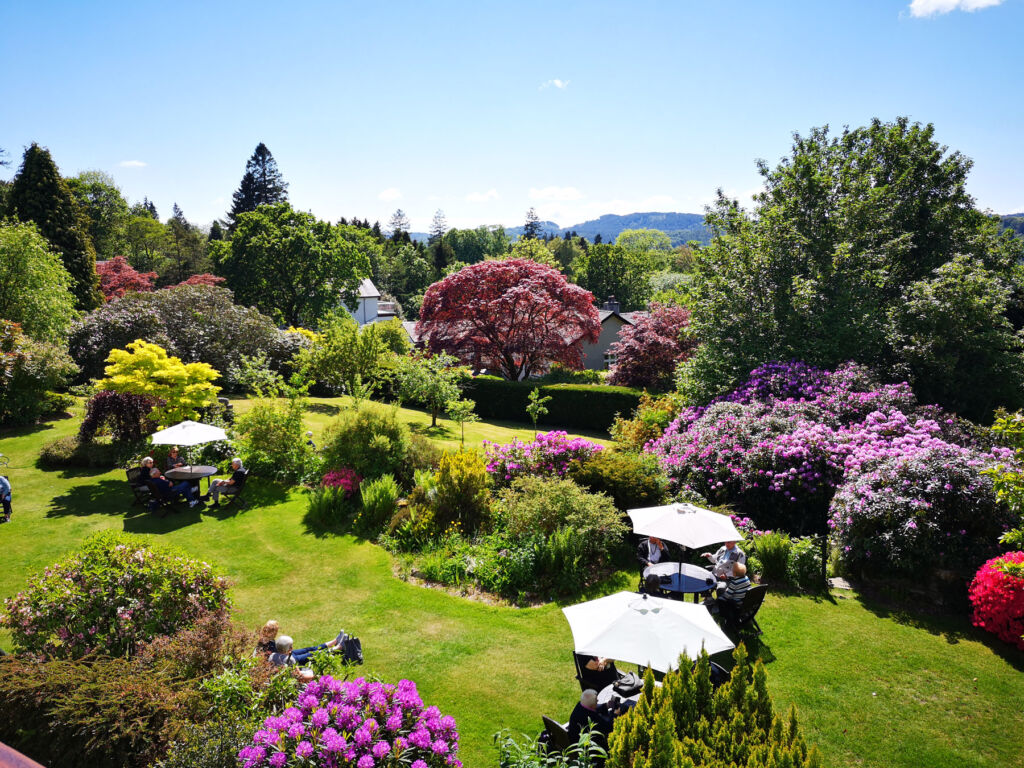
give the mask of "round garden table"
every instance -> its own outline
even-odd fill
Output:
[[[217,467],[208,465],[188,465],[168,470],[163,475],[170,480],[183,481],[188,481],[193,484],[198,488],[199,482],[202,478],[207,478],[209,487],[209,478],[218,473]]]
[[[609,704],[613,696],[616,695],[614,691],[614,682],[603,688],[598,694],[597,702],[599,706],[603,704]],[[622,702],[629,702],[634,704],[638,701],[643,689],[642,689],[635,694],[627,697],[618,696]],[[662,683],[657,681],[655,683],[655,687],[661,687]]]
[[[652,565],[645,568],[643,574],[644,578],[651,574],[662,576],[661,590],[685,594],[690,593],[694,594],[694,602],[698,601],[699,595],[708,592],[717,587],[717,580],[713,573],[698,565],[674,562],[666,562]]]

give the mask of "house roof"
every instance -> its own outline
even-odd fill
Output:
[[[634,316],[645,314],[641,312],[616,312],[614,311],[601,309],[599,312],[599,322],[602,324],[613,315],[617,317],[625,323],[631,325],[635,324],[636,317]]]
[[[405,321],[401,323],[403,328],[409,337],[412,344],[416,344],[420,341],[419,336],[416,331],[417,322],[413,321]]]
[[[381,294],[373,283],[369,278],[363,278],[358,289],[357,297],[361,299],[366,298],[380,298]]]

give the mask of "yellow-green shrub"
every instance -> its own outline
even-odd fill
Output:
[[[437,526],[442,529],[452,522],[458,522],[466,532],[476,530],[487,515],[490,507],[489,478],[483,459],[476,453],[460,449],[455,452],[446,452],[441,458],[436,476],[436,488],[432,504],[435,513]]]

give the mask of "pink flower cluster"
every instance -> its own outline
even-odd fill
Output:
[[[565,431],[554,431],[539,434],[533,442],[525,443],[516,439],[507,444],[485,442],[485,455],[488,471],[499,485],[509,483],[517,477],[529,475],[564,476],[572,461],[585,459],[602,449],[601,445],[582,438],[569,438]]]
[[[408,766],[412,768],[462,768],[458,758],[459,738],[454,717],[441,715],[436,707],[424,707],[413,681],[402,680],[396,685],[364,680],[341,681],[329,676],[324,676],[306,685],[294,706],[277,716],[268,717],[254,736],[253,743],[240,751],[238,757],[241,768],[281,768],[292,765],[307,764],[330,768],[364,768]]]
[[[358,491],[362,478],[355,470],[346,467],[339,469],[330,471],[325,474],[322,479],[322,485],[325,487],[342,487],[345,491],[345,498],[349,498]]]
[[[1004,554],[987,561],[978,571],[969,588],[969,596],[974,610],[972,620],[974,625],[980,627],[1024,651],[1024,552],[1018,551]]]

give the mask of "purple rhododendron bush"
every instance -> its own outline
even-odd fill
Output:
[[[963,421],[934,407],[919,407],[907,383],[883,384],[864,367],[850,363],[830,372],[799,362],[771,363],[755,369],[745,383],[706,406],[685,408],[660,437],[644,448],[657,456],[677,491],[691,489],[717,504],[727,504],[762,525],[795,533],[820,532],[826,524],[838,534],[845,562],[856,569],[870,567],[905,574],[922,565],[965,567],[990,554],[1000,533],[1012,523],[1012,516],[996,497],[983,471],[1012,458],[1012,451],[981,442]]]
[[[498,444],[485,441],[487,468],[497,486],[507,485],[518,477],[531,476],[563,477],[574,460],[587,458],[596,452],[602,450],[602,446],[580,437],[570,439],[564,430],[538,434],[533,442],[525,442],[515,439],[509,444]]]
[[[26,589],[5,601],[5,612],[0,619],[0,625],[10,629],[17,650],[47,658],[76,659],[93,652],[119,656],[132,653],[140,643],[187,627],[209,612],[225,610],[228,605],[228,582],[215,574],[209,564],[189,558],[177,550],[163,545],[151,545],[129,534],[107,531],[88,538],[80,549],[69,554],[30,581]]]
[[[459,738],[454,717],[442,715],[435,706],[424,707],[414,682],[402,679],[397,685],[358,679],[344,682],[327,675],[307,684],[294,705],[279,715],[268,717],[253,738],[253,744],[242,749],[237,757],[242,768],[252,768],[314,765],[326,768],[398,768],[460,768],[462,764],[458,758]]]

